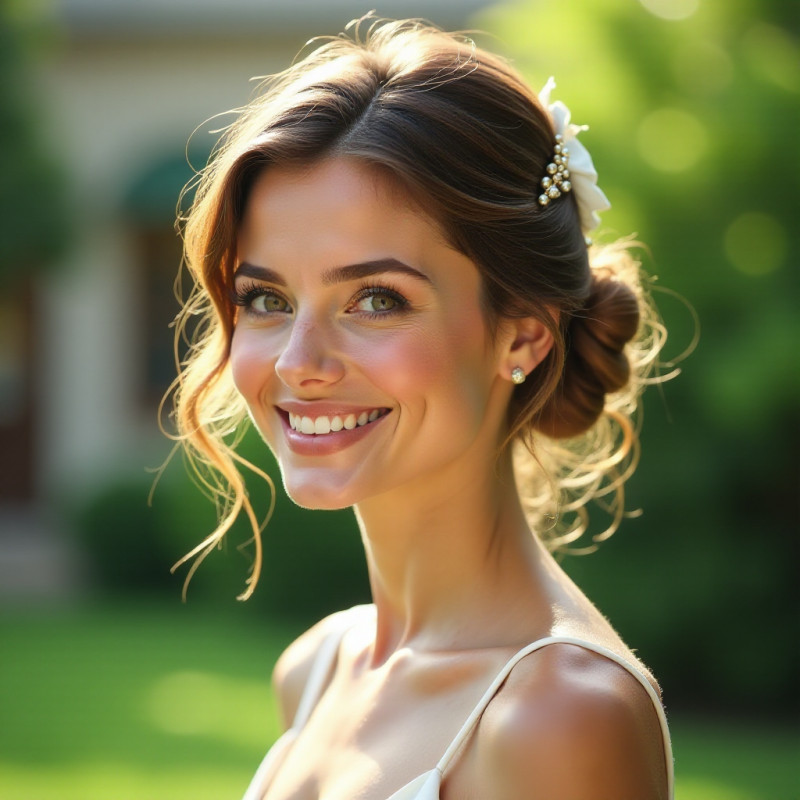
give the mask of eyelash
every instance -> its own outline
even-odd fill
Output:
[[[363,314],[367,314],[369,319],[382,318],[404,313],[409,309],[410,303],[399,291],[387,285],[377,285],[365,283],[358,288],[349,306],[354,306],[363,300],[376,295],[384,295],[389,297],[397,304],[395,308],[386,311],[378,312],[359,312]]]
[[[253,301],[261,296],[270,296],[281,297],[280,294],[260,284],[253,282],[248,282],[234,287],[231,291],[231,302],[236,306],[242,307],[248,313],[260,313],[253,311],[252,306]]]
[[[366,311],[358,313],[366,314],[369,319],[381,318],[402,313],[408,310],[409,302],[400,292],[388,285],[377,285],[366,283],[359,287],[347,307],[353,307],[363,300],[376,295],[385,295],[389,297],[397,304],[395,308],[380,312],[376,311],[370,312]],[[245,313],[263,316],[264,312],[253,311],[252,304],[258,297],[265,296],[278,297],[285,300],[281,294],[259,283],[251,282],[242,283],[231,290],[231,301],[235,306],[244,308]]]

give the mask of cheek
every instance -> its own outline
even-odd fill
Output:
[[[491,350],[487,345],[487,331],[485,321],[477,307],[469,313],[460,313],[449,321],[441,336],[430,347],[430,368],[426,376],[430,386],[435,387],[433,394],[440,402],[429,407],[429,421],[438,427],[454,429],[469,439],[484,424],[491,391],[496,373],[496,367]]]
[[[275,358],[271,356],[269,349],[263,341],[250,330],[239,328],[235,328],[231,344],[230,363],[233,380],[236,387],[248,404],[254,402],[263,388],[265,379],[274,371]]]
[[[367,368],[374,381],[403,404],[423,403],[427,414],[440,413],[440,406],[444,404],[462,409],[483,405],[492,375],[491,359],[486,346],[485,324],[478,310],[474,315],[459,314],[456,318],[445,318],[436,326],[422,325],[401,335],[393,334],[378,346],[364,347],[356,357],[358,362]]]
[[[401,404],[412,401],[415,396],[423,394],[448,365],[447,338],[439,332],[423,326],[392,331],[379,339],[365,340],[350,348],[350,357],[353,363],[380,389],[398,400]]]

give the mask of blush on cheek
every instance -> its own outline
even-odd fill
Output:
[[[265,372],[269,367],[263,351],[253,339],[235,331],[231,345],[230,362],[232,375],[234,384],[239,392],[249,404],[257,395],[259,389],[263,384]]]
[[[424,334],[420,332],[413,335],[387,337],[384,341],[364,348],[353,355],[360,368],[369,375],[371,380],[389,394],[401,398],[416,394],[432,384],[441,380],[452,367],[452,350],[449,350],[444,336],[429,331]]]

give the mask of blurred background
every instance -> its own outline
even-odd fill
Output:
[[[4,800],[240,797],[258,760],[278,731],[267,679],[277,654],[302,628],[323,614],[368,597],[358,538],[349,512],[321,516],[296,509],[284,496],[265,535],[267,564],[254,599],[237,604],[251,558],[244,527],[199,570],[181,604],[182,574],[168,568],[214,526],[214,511],[186,476],[180,457],[170,462],[148,506],[153,473],[170,451],[156,424],[157,403],[174,374],[170,322],[178,308],[172,291],[181,251],[173,223],[180,189],[204,162],[219,131],[255,90],[250,78],[283,69],[312,35],[337,33],[372,6],[346,0],[1,0],[0,5],[0,796]],[[510,57],[538,88],[552,73],[577,122],[592,124],[584,135],[614,208],[603,217],[606,238],[633,233],[648,246],[644,264],[662,286],[687,299],[700,318],[700,342],[676,380],[650,391],[645,403],[642,462],[628,492],[629,507],[644,510],[590,557],[566,556],[564,565],[662,681],[674,736],[679,800],[788,800],[800,797],[798,717],[798,342],[798,193],[800,189],[800,6],[792,0],[524,0],[385,0],[376,12],[391,17],[423,16],[446,28],[479,28],[478,41]],[[655,295],[671,333],[666,356],[678,356],[692,342],[696,325],[687,307],[667,291]],[[250,435],[242,450],[274,472],[265,447]]]

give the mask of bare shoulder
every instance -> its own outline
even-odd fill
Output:
[[[481,782],[486,779],[496,800],[552,800],[559,797],[579,800],[667,800],[667,776],[662,733],[652,699],[637,678],[616,662],[579,646],[561,643],[548,646],[521,661],[513,670],[507,682],[489,706],[478,729],[476,740],[476,765]]]
[[[275,665],[272,676],[272,685],[279,704],[284,730],[291,725],[297,711],[315,659],[323,642],[332,631],[340,629],[342,614],[347,612],[337,612],[326,617],[302,634],[284,650]]]

